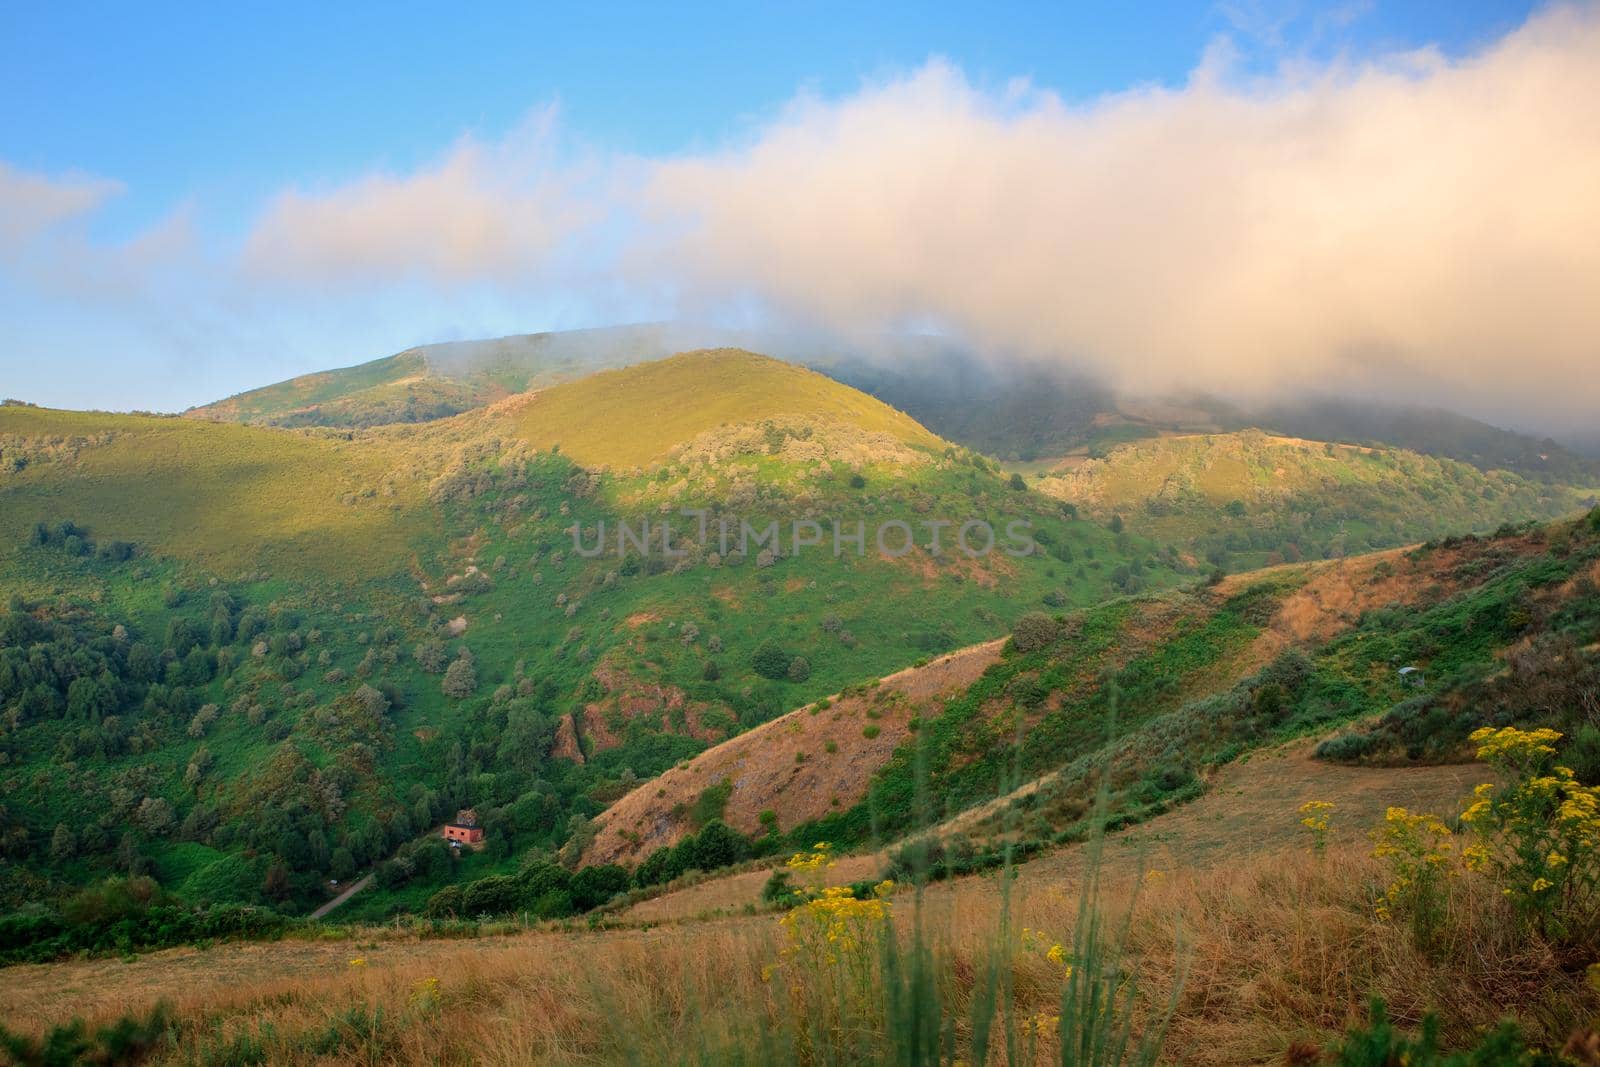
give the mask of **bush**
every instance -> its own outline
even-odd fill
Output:
[[[793,656],[771,641],[760,644],[752,658],[752,666],[757,674],[772,680],[781,680],[786,679]]]
[[[1420,1037],[1414,1040],[1397,1031],[1389,1019],[1382,999],[1373,998],[1367,1027],[1350,1031],[1343,1043],[1331,1053],[1333,1059],[1317,1056],[1315,1062],[1330,1062],[1340,1067],[1389,1067],[1400,1063],[1413,1067],[1497,1067],[1513,1065],[1524,1067],[1553,1067],[1569,1061],[1556,1057],[1531,1052],[1514,1023],[1505,1023],[1484,1038],[1470,1051],[1448,1055],[1440,1050],[1438,1040],[1439,1023],[1437,1016],[1430,1014],[1424,1018]],[[1307,1057],[1293,1062],[1310,1062],[1315,1053],[1308,1051]]]
[[[1315,748],[1315,758],[1337,763],[1354,763],[1359,761],[1369,753],[1374,746],[1374,735],[1359,732],[1342,734],[1323,741]]]
[[[1060,624],[1050,616],[1040,612],[1030,612],[1019,618],[1013,628],[1012,639],[1014,646],[1019,652],[1028,653],[1047,647],[1057,639],[1061,631]]]
[[[809,679],[811,672],[811,668],[807,658],[796,656],[789,664],[786,673],[788,681],[795,683],[802,683]]]
[[[157,1004],[145,1017],[123,1016],[109,1026],[100,1027],[91,1035],[82,1019],[53,1026],[38,1040],[14,1033],[0,1025],[0,1046],[6,1053],[10,1062],[31,1065],[82,1064],[133,1064],[143,1062],[164,1047],[169,1047],[176,1039],[178,1026],[169,1006],[165,1002]]]
[[[478,680],[474,662],[470,654],[464,651],[450,664],[444,675],[441,686],[443,692],[446,696],[456,699],[461,699],[471,696],[478,686]]]
[[[437,641],[427,641],[416,645],[413,654],[416,661],[423,670],[429,673],[437,674],[445,670],[449,663],[447,652],[443,644]]]
[[[570,889],[573,908],[581,912],[607,904],[611,899],[629,888],[630,876],[626,869],[614,864],[586,867],[572,876]]]

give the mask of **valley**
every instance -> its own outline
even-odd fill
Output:
[[[383,1001],[438,976],[445,990],[498,973],[494,1005],[527,995],[527,960],[593,937],[603,973],[537,967],[543,981],[625,988],[624,961],[653,950],[695,967],[708,938],[738,958],[772,952],[772,914],[809,906],[782,859],[827,842],[826,882],[858,895],[883,878],[909,885],[933,922],[993,913],[997,873],[1014,869],[1019,916],[1076,894],[1104,832],[1107,879],[1180,869],[1191,893],[1290,857],[1300,878],[1324,877],[1296,858],[1301,804],[1326,801],[1342,812],[1329,854],[1361,866],[1360,838],[1388,807],[1449,808],[1474,785],[1469,733],[1487,722],[1557,724],[1583,779],[1600,773],[1600,732],[1581,716],[1600,632],[1593,487],[1406,451],[1241,431],[1111,435],[1073,463],[1008,464],[938,435],[896,408],[818,372],[739,349],[710,349],[595,368],[570,355],[508,375],[500,342],[447,412],[386,408],[413,368],[408,355],[170,419],[0,406],[0,581],[9,600],[0,633],[1,945],[16,977],[0,1012],[64,1023],[41,990],[75,982],[74,1014],[144,1014],[158,998],[224,1020],[260,996],[288,996],[286,1014],[180,1028],[185,1049],[252,1040],[292,1058],[291,1036],[358,996]],[[444,1055],[425,1013],[381,1038],[335,1022],[327,1046],[405,1061]],[[967,522],[1027,533],[1032,553],[956,551],[948,530]],[[563,1060],[577,1018],[519,1032],[503,1057]],[[826,532],[905,528],[908,552],[837,551]],[[226,1003],[178,988],[194,973],[229,975],[240,991]],[[450,850],[437,827],[470,815],[483,846]],[[602,1060],[644,1032],[577,1041]],[[672,526],[669,554],[627,531]],[[316,920],[303,918],[356,882],[363,887]],[[1493,997],[1459,1019],[1487,1021]],[[1397,672],[1419,667],[1423,692]]]

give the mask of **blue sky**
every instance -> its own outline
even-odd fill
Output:
[[[0,311],[12,325],[0,359],[0,392],[63,406],[178,408],[293,373],[380,356],[407,344],[485,332],[531,330],[755,304],[782,314],[833,315],[805,278],[714,284],[660,266],[690,248],[662,249],[659,189],[681,189],[684,170],[737,155],[753,170],[786,130],[812,122],[803,137],[879,106],[944,134],[947,107],[1017,131],[1049,118],[1063,122],[1050,144],[1066,145],[1079,118],[1113,107],[1128,93],[1164,92],[1167,105],[1196,94],[1196,72],[1220,55],[1233,103],[1292,97],[1308,84],[1355,83],[1363,66],[1430,47],[1441,64],[1469,64],[1528,22],[1530,4],[1383,2],[1320,5],[1242,1],[1234,3],[1081,4],[499,5],[7,5],[0,32],[0,161],[12,179],[13,255],[0,265]],[[465,242],[446,262],[384,276],[360,241],[411,210],[450,227],[487,226],[509,209],[517,239],[551,246],[527,261],[500,245]],[[855,327],[942,316],[972,334],[982,314],[946,311],[932,283],[897,277],[882,288],[917,298],[879,300]],[[279,229],[340,223],[380,179],[417,188],[376,204],[366,229],[335,248]],[[1068,350],[1091,361],[1123,359],[1102,336],[981,337],[1005,348]],[[434,212],[434,170],[450,190],[496,188]],[[58,191],[85,202],[29,223]],[[391,256],[417,248],[384,235],[378,249]],[[284,197],[330,198],[318,212]],[[688,275],[702,273],[709,246],[701,245]],[[961,216],[944,201],[938,218]],[[856,230],[835,235],[847,249]]]
[[[218,229],[242,228],[263,197],[286,184],[337,181],[379,165],[403,169],[426,160],[465,130],[502,133],[536,105],[557,101],[570,128],[587,141],[622,151],[662,156],[717,145],[780,107],[804,87],[830,95],[851,91],[864,79],[913,70],[933,56],[947,57],[982,84],[1028,77],[1075,100],[1147,82],[1181,84],[1211,40],[1226,34],[1260,64],[1288,56],[1437,44],[1454,53],[1480,45],[1524,21],[1528,3],[1413,2],[1364,5],[1160,3],[479,5],[450,11],[435,4],[9,4],[0,52],[0,159],[45,174],[79,170],[125,182],[128,192],[100,221],[111,232],[148,222],[181,202],[194,202]]]

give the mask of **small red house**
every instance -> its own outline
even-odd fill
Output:
[[[477,815],[474,809],[460,809],[454,822],[446,824],[443,830],[443,838],[457,848],[462,844],[474,845],[482,843],[484,839],[484,831],[477,823]]]

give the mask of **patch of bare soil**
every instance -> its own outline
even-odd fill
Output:
[[[586,863],[637,863],[659,847],[674,844],[690,830],[685,812],[706,789],[728,780],[734,786],[723,816],[733,828],[752,835],[761,831],[760,814],[771,809],[783,830],[854,804],[864,796],[872,775],[910,733],[909,720],[934,698],[969,685],[998,657],[1005,641],[997,640],[948,654],[927,664],[889,676],[868,694],[832,699],[826,710],[811,704],[711,748],[680,768],[675,768],[629,793],[600,815],[601,830],[583,858]]]
[[[1419,552],[1412,546],[1311,565],[1311,578],[1284,601],[1267,628],[1257,639],[1248,660],[1256,666],[1267,662],[1280,651],[1290,646],[1322,643],[1354,627],[1364,612],[1393,605],[1410,605],[1447,596],[1482,579],[1463,564],[1489,552],[1523,556],[1545,547],[1539,536],[1489,541],[1466,540],[1449,546]],[[1258,571],[1231,577],[1218,590],[1225,594],[1236,591],[1263,572]]]
[[[1221,770],[1204,796],[1182,807],[1106,839],[1104,858],[1109,872],[1206,870],[1267,852],[1310,845],[1298,808],[1311,799],[1335,804],[1330,820],[1329,842],[1362,842],[1391,805],[1447,816],[1458,812],[1476,784],[1487,779],[1481,764],[1389,768],[1345,766],[1312,759],[1316,738],[1260,751]],[[701,882],[634,905],[621,917],[639,921],[679,920],[740,911],[758,903],[770,871],[759,870]],[[1041,855],[1017,869],[1021,888],[1040,888],[1075,883],[1085,863],[1085,849],[1071,844]],[[843,857],[827,872],[830,885],[878,877],[889,857],[882,851]],[[959,833],[980,819],[980,808],[956,816],[933,831],[937,835]],[[929,896],[962,895],[986,875],[931,886]]]

